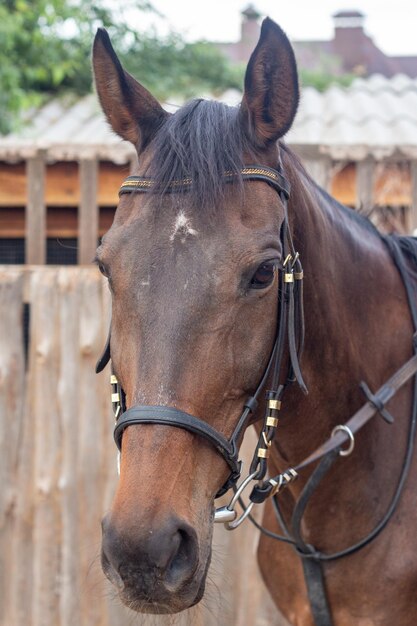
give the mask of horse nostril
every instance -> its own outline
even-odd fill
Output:
[[[173,544],[176,548],[165,572],[165,583],[170,587],[175,587],[183,583],[186,579],[191,577],[194,572],[197,562],[197,541],[195,531],[190,527],[184,526],[178,530],[173,539]]]
[[[103,571],[108,579],[121,591],[124,587],[124,583],[121,577],[118,572],[112,564],[106,554],[104,548],[103,548],[101,552],[101,563]]]
[[[107,519],[103,524],[102,564],[105,574],[118,588],[138,586],[138,580],[142,589],[150,589],[158,586],[160,592],[163,588],[171,594],[182,588],[192,577],[195,572],[198,562],[198,546],[196,532],[192,527],[172,516],[163,524],[150,529],[146,532],[128,532],[116,527]]]

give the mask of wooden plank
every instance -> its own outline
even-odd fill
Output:
[[[397,207],[411,204],[412,195],[410,169],[407,162],[399,162],[395,163],[383,163],[375,164],[374,199],[375,204],[379,206],[388,206]]]
[[[409,220],[408,225],[409,233],[417,235],[417,171],[417,161],[412,161],[410,165],[411,181],[411,199],[409,215]]]
[[[22,419],[20,424],[19,441],[11,486],[15,491],[15,497],[13,509],[13,528],[10,540],[13,556],[12,568],[6,573],[10,580],[10,612],[9,619],[4,623],[16,626],[32,626],[32,612],[31,601],[33,593],[33,530],[34,508],[34,487],[33,466],[35,433],[30,408],[31,401],[30,390],[34,388],[30,383],[30,372],[20,398],[24,405]],[[1,266],[0,271],[2,276],[1,281],[7,280],[7,275],[17,271],[23,279],[23,290],[22,301],[24,301],[27,288],[26,280],[30,275],[24,266],[14,267]],[[12,329],[21,325],[15,323],[21,316],[15,311],[14,322],[3,326],[6,331],[13,333]],[[8,415],[0,412],[0,419],[8,419]],[[11,362],[11,372],[14,376],[14,366]],[[5,342],[2,337],[1,344],[1,350]]]
[[[75,207],[79,205],[81,200],[81,188],[78,168],[78,164],[74,162],[61,162],[47,165],[46,188],[46,202],[48,206],[58,207],[65,206],[71,206]],[[97,185],[97,202],[99,206],[104,207],[104,206],[115,207],[118,202],[118,190],[122,181],[129,175],[129,165],[118,165],[111,162],[104,161],[99,163],[99,169]]]
[[[327,157],[322,157],[315,159],[305,159],[304,164],[308,172],[315,182],[323,188],[323,189],[328,190],[330,182],[331,160]]]
[[[79,480],[83,473],[78,466],[78,434],[76,425],[78,410],[78,397],[77,390],[79,383],[77,338],[79,333],[79,296],[80,270],[76,268],[59,268],[57,276],[57,288],[59,296],[59,380],[57,389],[59,402],[59,422],[62,435],[61,458],[59,481],[59,488],[61,504],[61,515],[62,535],[59,580],[59,598],[60,618],[62,626],[72,626],[82,623],[82,618],[79,599],[82,593],[82,580],[79,566],[81,535],[82,531],[78,523],[80,508],[82,504],[78,497]]]
[[[25,211],[24,207],[0,207],[0,238],[24,238],[25,234]]]
[[[0,406],[0,562],[0,624],[15,624],[14,600],[15,596],[13,592],[15,558],[13,542],[16,525],[16,503],[19,487],[16,481],[16,470],[21,442],[24,402],[24,359],[22,325],[23,299],[23,276],[21,271],[1,268],[0,273]]]
[[[81,201],[80,186],[77,163],[72,161],[50,164],[46,165],[45,202],[47,206],[58,207],[77,207]],[[21,207],[26,206],[28,197],[27,190],[27,178],[25,163],[9,164],[0,162],[0,207]],[[98,206],[116,207],[118,200],[118,190],[122,182],[129,174],[130,164],[120,165],[105,161],[100,163],[98,182]]]
[[[103,471],[104,447],[105,439],[108,435],[109,423],[103,419],[101,389],[104,381],[95,374],[95,364],[97,356],[103,348],[103,320],[99,314],[101,309],[103,280],[95,268],[81,268],[82,278],[78,286],[80,303],[78,316],[80,325],[77,348],[77,368],[79,377],[77,390],[78,398],[78,465],[82,473],[79,477],[78,496],[83,505],[81,509],[78,522],[82,538],[79,563],[80,571],[83,582],[83,593],[79,599],[85,625],[105,623],[105,605],[99,600],[103,597],[104,581],[99,559],[101,536],[101,521],[104,511],[102,507],[105,484],[105,475]]]
[[[332,196],[342,203],[349,206],[355,206],[356,202],[356,169],[355,164],[349,163],[342,167],[336,167],[330,181],[329,189]]]
[[[79,165],[81,196],[78,217],[78,263],[83,265],[92,263],[97,246],[98,236],[98,210],[96,198],[97,196],[97,161],[94,159],[82,159]]]
[[[18,206],[25,206],[27,203],[26,168],[25,162],[13,164],[0,162],[0,206],[5,206],[9,207]]]
[[[47,209],[47,219],[46,234],[48,238],[76,238],[78,235],[78,220],[76,207],[55,207]],[[0,207],[0,238],[25,238],[25,215],[24,208],[20,207],[16,207],[10,208]],[[102,236],[110,227],[113,221],[115,211],[113,207],[101,207],[99,217],[99,236]]]
[[[28,196],[26,210],[26,215],[25,258],[27,264],[44,264],[46,260],[46,211],[44,195],[45,167],[45,151],[39,151],[37,155],[27,160],[27,190]]]
[[[374,182],[375,164],[372,159],[366,159],[357,163],[357,175],[356,179],[357,187],[356,209],[362,214],[366,216],[370,215],[374,206]]]
[[[59,610],[59,587],[58,583],[60,571],[61,521],[59,485],[62,437],[59,419],[60,409],[58,400],[60,351],[59,338],[59,301],[57,285],[57,270],[51,267],[49,272],[32,272],[31,277],[31,333],[30,366],[31,372],[29,393],[30,397],[30,419],[34,424],[34,463],[33,467],[34,485],[33,569],[32,626],[61,626]]]
[[[45,194],[46,202],[47,206],[60,207],[64,206],[77,207],[80,201],[80,184],[78,163],[74,161],[68,161],[66,162],[60,162],[47,165],[46,174],[46,183]]]

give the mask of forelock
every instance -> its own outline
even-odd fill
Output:
[[[225,181],[223,176],[226,171],[234,174],[233,180],[242,188],[241,170],[243,166],[243,155],[251,152],[239,123],[239,107],[231,107],[219,102],[197,99],[189,102],[168,118],[157,133],[151,144],[152,156],[147,172],[155,181],[155,187],[158,195],[167,193],[172,182],[188,178],[192,178],[192,187],[184,193],[189,194],[191,203],[205,210],[213,210],[219,207],[223,198]]]

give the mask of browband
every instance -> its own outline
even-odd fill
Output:
[[[236,172],[228,171],[224,172],[223,177],[224,182],[234,182],[237,178],[241,176],[243,180],[260,180],[268,183],[281,193],[288,199],[290,194],[290,184],[279,171],[268,167],[256,165],[248,165]],[[119,196],[129,193],[144,193],[157,191],[154,178],[143,176],[129,176],[122,184],[119,191]],[[167,186],[166,191],[171,192],[190,189],[194,181],[190,178],[182,178],[184,179],[172,180]]]

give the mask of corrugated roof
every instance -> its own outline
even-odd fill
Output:
[[[288,144],[302,152],[316,152],[328,155],[335,159],[346,159],[359,160],[371,155],[378,159],[395,155],[417,159],[417,80],[401,74],[389,79],[378,74],[366,79],[356,79],[349,88],[334,86],[322,93],[310,87],[303,89],[299,110],[293,127],[286,137]],[[63,99],[53,101],[28,115],[25,124],[20,132],[0,138],[0,159],[15,160],[28,157],[38,148],[48,149],[48,158],[52,160],[66,160],[95,155],[99,158],[123,163],[133,156],[133,148],[127,143],[119,139],[109,128],[102,114],[95,95],[89,95],[79,100]],[[237,104],[241,97],[238,92],[231,90],[223,95],[222,99],[230,104]],[[172,111],[178,105],[168,104],[166,108]]]
[[[334,85],[321,94],[309,86],[303,90],[300,105],[295,124],[287,136],[287,143],[296,146],[317,146],[320,152],[325,153],[336,159],[348,159],[359,160],[371,155],[379,159],[399,153],[409,158],[417,158],[417,79],[412,79],[404,75],[387,78],[380,75],[374,75],[366,79],[357,78],[348,89]]]
[[[103,160],[111,160],[122,163],[127,161],[133,152],[133,148],[128,143],[123,141],[113,133],[104,118],[95,95],[92,94],[75,101],[70,98],[57,99],[36,110],[30,111],[26,118],[22,127],[19,131],[0,138],[0,158],[11,160],[21,157],[26,158],[30,156],[38,149],[48,149],[48,158],[52,160],[73,160],[94,155]]]

